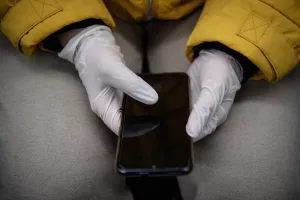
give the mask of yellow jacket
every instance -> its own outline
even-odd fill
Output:
[[[205,6],[197,24],[188,41],[186,47],[186,53],[191,62],[193,58],[193,48],[201,43],[215,41],[219,42],[242,54],[252,61],[260,69],[259,78],[263,78],[270,81],[275,81],[280,79],[293,69],[300,59],[300,0],[206,0]],[[87,19],[100,19],[113,29],[115,25],[110,13],[123,18],[140,21],[153,18],[166,19],[177,19],[191,12],[202,4],[205,0],[84,0],[0,0],[0,6],[1,30],[17,49],[26,54],[31,55],[45,38],[67,25]]]

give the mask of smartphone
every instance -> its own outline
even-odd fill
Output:
[[[189,77],[184,73],[167,73],[163,74],[158,74],[140,75],[144,80],[155,89],[159,96],[158,102],[153,105],[146,105],[135,100],[125,94],[123,101],[121,126],[119,136],[117,149],[116,164],[117,172],[122,175],[129,176],[135,176],[169,175],[176,176],[188,174],[192,170],[193,164],[193,145],[192,140],[186,132],[186,126],[190,110],[189,87]]]

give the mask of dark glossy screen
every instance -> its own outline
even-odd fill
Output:
[[[159,101],[154,105],[145,105],[125,95],[123,105],[123,114],[121,135],[121,139],[119,144],[118,167],[125,169],[153,169],[157,170],[169,168],[179,168],[190,167],[192,160],[192,144],[191,139],[186,133],[186,125],[189,114],[189,89],[188,78],[185,74],[179,73],[172,74],[146,75],[141,77],[152,86],[157,92],[159,96]]]

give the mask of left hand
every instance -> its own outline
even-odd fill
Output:
[[[232,105],[237,91],[241,88],[241,81],[243,77],[243,70],[240,64],[231,56],[223,52],[216,50],[208,50],[206,51],[202,50],[189,69],[187,73],[189,75],[191,83],[192,105],[192,110],[186,128],[187,132],[195,141],[199,140],[213,132],[221,124],[225,121]]]

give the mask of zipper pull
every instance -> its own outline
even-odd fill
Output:
[[[148,0],[148,7],[147,20],[152,20],[153,18],[153,0]]]

